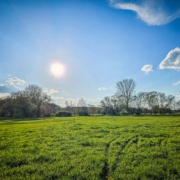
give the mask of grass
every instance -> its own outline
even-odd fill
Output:
[[[171,180],[180,179],[180,116],[142,116],[137,117],[129,116],[112,117],[104,116],[98,116],[96,117],[80,117],[58,118],[14,120],[0,120],[0,179],[23,179],[21,180],[30,179],[47,180],[52,179],[71,180],[102,180],[117,180],[130,179],[135,180],[144,179],[162,179]]]

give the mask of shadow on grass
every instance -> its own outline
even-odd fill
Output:
[[[40,118],[36,117],[33,118],[29,117],[20,118],[16,117],[0,117],[0,122],[3,121],[10,121],[14,122],[23,121],[30,121],[39,120],[37,121],[43,120],[41,121],[48,119],[48,120],[50,119],[55,120],[57,118],[64,120],[66,120],[66,118],[70,119],[68,118],[83,117],[93,117],[106,116],[108,115],[93,115],[91,116],[79,116],[63,117],[38,117]],[[130,116],[129,117],[131,116],[136,117],[165,117],[176,116],[180,116],[180,114],[155,114],[157,115],[151,114],[143,114],[139,115],[115,115],[120,117],[124,116],[126,117]],[[109,114],[108,117],[111,117]],[[112,117],[114,117],[113,115]]]
[[[29,121],[40,120],[44,120],[48,118],[24,118],[10,117],[0,117],[0,121],[10,121],[14,122],[21,121]]]
[[[21,118],[13,117],[0,117],[0,122],[7,122],[11,123],[22,122],[39,121],[50,120],[55,120],[59,119],[57,120],[61,119],[61,121],[70,121],[75,122],[75,120],[73,116],[69,117],[38,117],[40,118],[36,117],[32,118],[28,117]],[[74,119],[69,119],[72,118]]]

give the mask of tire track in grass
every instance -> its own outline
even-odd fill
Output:
[[[108,160],[108,156],[109,148],[111,143],[119,138],[119,136],[113,139],[108,143],[106,144],[105,153],[105,158],[104,165],[100,174],[99,175],[100,179],[103,180],[107,180],[108,179],[109,169]]]
[[[115,171],[117,167],[119,162],[120,162],[121,159],[120,156],[122,153],[122,151],[132,144],[136,143],[137,144],[139,140],[139,136],[137,135],[135,136],[134,136],[125,141],[125,142],[121,147],[120,151],[116,154],[116,158],[113,165],[112,166],[112,171]]]
[[[167,143],[167,138],[165,139],[166,138],[162,139],[159,139],[158,141],[158,145],[160,149],[159,151],[162,153],[161,158],[166,159],[168,158],[169,154],[168,150],[165,148]]]

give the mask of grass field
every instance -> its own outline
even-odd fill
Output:
[[[92,180],[107,179],[111,180],[146,179],[158,180],[162,179],[171,180],[180,179],[180,116],[148,116],[136,117],[130,116],[120,117],[100,116],[98,117],[78,117],[25,120],[0,120],[0,179],[8,179],[12,180],[19,179],[41,179],[45,180],[56,179]]]

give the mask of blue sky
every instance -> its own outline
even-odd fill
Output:
[[[76,104],[79,98],[84,98],[87,104],[98,104],[103,97],[113,95],[116,91],[116,83],[121,80],[130,78],[134,79],[137,85],[136,92],[143,92],[156,91],[179,96],[180,84],[180,1],[174,0],[66,0],[37,0],[39,1],[31,0],[0,0],[0,7],[0,97],[5,96],[14,91],[20,90],[31,84],[36,84],[43,88],[43,90],[51,96],[54,102],[63,106],[66,100],[71,100]]]

